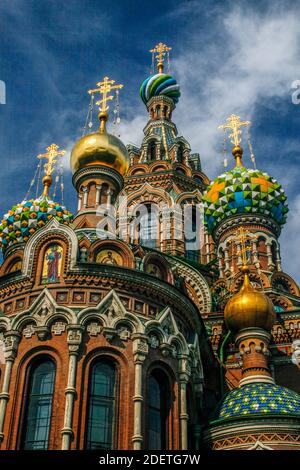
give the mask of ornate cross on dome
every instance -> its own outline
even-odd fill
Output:
[[[114,98],[114,96],[108,94],[113,90],[117,90],[123,88],[124,84],[115,84],[115,80],[108,79],[110,77],[105,76],[102,82],[97,82],[97,87],[99,88],[88,90],[89,95],[99,93],[102,95],[102,99],[96,102],[96,105],[98,105],[100,110],[99,118],[101,123],[100,128],[100,132],[105,132],[105,123],[107,120],[108,116],[107,112],[109,108],[106,103]]]
[[[157,54],[155,57],[157,60],[157,65],[158,73],[163,73],[164,63],[165,54],[169,52],[172,48],[161,42],[155,46],[155,48],[150,50],[154,58],[154,53],[155,54]]]
[[[251,253],[251,246],[246,243],[248,242],[257,240],[257,237],[251,232],[247,230],[242,227],[238,227],[237,232],[236,231],[235,236],[237,240],[240,244],[240,252],[243,266],[245,266],[248,264],[247,253]]]
[[[47,160],[44,166],[45,174],[44,179],[43,177],[44,190],[43,195],[46,196],[48,195],[48,190],[52,183],[52,178],[51,176],[53,172],[55,164],[57,161],[57,156],[62,156],[65,154],[65,150],[59,150],[58,151],[59,147],[58,145],[53,143],[48,147],[46,148],[47,152],[44,154],[39,154],[37,158],[41,159],[44,158]]]
[[[239,129],[244,126],[248,126],[252,123],[249,121],[241,121],[239,116],[232,114],[227,119],[227,124],[223,124],[218,126],[219,129],[229,129],[233,132],[229,135],[229,138],[231,138],[231,142],[236,146],[240,146],[239,145],[241,141],[240,135],[241,137],[242,131]]]

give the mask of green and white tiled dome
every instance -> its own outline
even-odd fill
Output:
[[[209,232],[212,233],[214,229],[220,222],[229,217],[240,214],[261,214],[271,218],[281,226],[285,223],[288,210],[285,193],[280,184],[272,177],[265,173],[258,170],[248,169],[242,166],[237,166],[230,171],[224,173],[217,177],[207,189],[203,196],[204,212],[204,220]]]
[[[230,391],[222,402],[219,408],[215,419],[220,420],[238,418],[270,416],[275,416],[298,417],[300,420],[300,395],[295,392],[283,387],[273,384],[265,383],[261,382],[248,384]]]
[[[30,199],[14,206],[4,216],[0,226],[0,247],[4,254],[10,246],[20,243],[27,242],[30,236],[45,225],[50,220],[54,218],[59,222],[63,224],[69,224],[72,220],[73,216],[64,206],[51,200],[46,196],[42,196],[37,199]]]

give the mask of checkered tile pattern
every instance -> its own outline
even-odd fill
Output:
[[[260,172],[259,170],[247,169],[244,167],[235,167],[234,169],[219,176],[207,189],[203,197],[205,220],[209,233],[224,219],[233,215],[249,213],[259,213],[271,218],[281,226],[285,223],[288,210],[285,193],[280,184],[273,178],[266,173]]]

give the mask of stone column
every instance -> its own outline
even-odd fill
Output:
[[[61,431],[62,437],[62,450],[69,450],[71,445],[71,441],[74,437],[74,433],[72,428],[73,420],[74,400],[76,396],[76,386],[77,364],[79,352],[82,340],[82,333],[84,329],[82,325],[68,325],[67,328],[68,333],[67,340],[69,351],[68,381],[65,391],[65,403],[64,426]]]
[[[220,251],[218,254],[218,261],[220,274],[220,278],[223,278],[224,276],[222,261],[222,255]]]
[[[206,247],[206,262],[209,263],[210,259],[210,245],[209,236],[206,232],[205,239],[206,237],[206,243],[205,241]]]
[[[5,333],[4,338],[4,351],[5,363],[6,363],[1,393],[0,394],[0,444],[2,443],[4,436],[4,424],[6,413],[7,404],[10,397],[9,391],[12,369],[17,353],[19,344],[21,337],[20,332],[11,330]]]
[[[242,266],[243,262],[242,261],[242,248],[240,243],[238,241],[236,244],[236,248],[238,256],[237,262],[237,266]]]
[[[88,203],[88,188],[89,187],[85,186],[83,188],[83,207],[86,208]]]
[[[258,255],[257,244],[257,240],[252,240],[253,259],[253,263],[256,265],[257,262],[259,262]]]
[[[103,185],[100,184],[96,185],[96,196],[95,203],[97,207],[99,205],[101,201],[100,202],[101,196],[101,190],[102,186]]]
[[[108,188],[107,193],[107,206],[110,206],[111,204],[112,192],[111,188]]]
[[[78,212],[81,210],[82,206],[82,195],[80,194],[78,194]]]
[[[229,248],[225,247],[227,248],[224,248],[225,267],[225,273],[230,273],[230,269],[229,256]]]
[[[180,432],[181,450],[188,450],[188,423],[189,417],[187,411],[187,385],[189,380],[190,374],[190,367],[188,357],[185,355],[181,355],[179,363],[179,390],[180,410],[179,414],[180,424]]]
[[[142,429],[142,410],[143,402],[144,398],[142,392],[142,367],[146,357],[148,353],[148,345],[146,340],[146,336],[141,334],[135,334],[132,336],[133,342],[134,366],[134,379],[135,387],[133,399],[134,407],[134,433],[132,437],[133,449],[138,450],[142,449],[143,440]]]
[[[276,253],[277,265],[277,269],[280,273],[282,270],[281,261],[280,250],[277,244],[276,246]]]
[[[273,258],[272,260],[271,242],[270,241],[266,241],[265,245],[266,245],[267,254],[268,262],[268,267],[272,272],[274,268]]]

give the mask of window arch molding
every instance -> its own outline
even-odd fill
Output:
[[[160,450],[155,448],[154,442],[150,442],[151,438],[151,423],[148,421],[151,420],[151,414],[153,414],[153,418],[158,417],[159,409],[155,403],[150,401],[151,399],[150,382],[152,377],[156,378],[157,384],[163,385],[161,388],[161,402],[160,406],[163,414],[161,420],[161,431],[166,433],[164,438],[162,435],[161,446],[160,446],[162,450],[170,450],[179,448],[180,442],[180,430],[176,428],[175,424],[179,418],[178,413],[178,408],[179,404],[178,399],[178,385],[176,381],[176,376],[171,367],[167,364],[161,361],[154,361],[149,367],[146,374],[146,379],[143,385],[143,395],[145,398],[144,421],[143,425],[144,441],[145,449]],[[165,426],[165,430],[162,430],[163,426]]]
[[[128,428],[129,424],[130,408],[131,402],[127,399],[134,390],[129,390],[130,384],[125,379],[130,373],[134,374],[133,367],[131,372],[126,356],[114,348],[102,347],[98,347],[90,351],[87,355],[81,369],[78,370],[78,380],[81,385],[80,400],[77,400],[82,404],[78,419],[78,441],[80,449],[86,449],[87,431],[87,423],[89,410],[88,405],[90,386],[90,380],[93,367],[98,362],[109,362],[114,365],[116,376],[115,411],[115,420],[113,442],[113,450],[130,448],[131,440],[127,442],[127,434],[121,431],[124,427]],[[85,382],[89,384],[88,388],[84,386]],[[91,341],[98,341],[94,337]],[[122,421],[119,420],[121,416]]]
[[[61,362],[57,354],[50,350],[34,350],[34,354],[29,353],[25,355],[18,368],[18,376],[22,379],[16,385],[15,391],[16,393],[16,418],[15,425],[19,428],[16,445],[16,448],[20,449],[41,448],[47,449],[52,448],[57,436],[56,422],[55,418],[56,412],[54,405],[58,400],[58,389],[57,384],[61,375]],[[39,412],[45,415],[48,420],[47,424],[48,428],[47,432],[43,432],[43,429],[39,430],[41,424],[38,419],[33,419],[36,423],[35,435],[44,437],[43,447],[38,447],[43,443],[38,443],[29,438],[28,415],[32,409],[36,409],[36,407],[40,407]],[[50,369],[48,369],[48,377],[42,381],[35,378],[34,374],[38,371],[41,366],[46,363],[51,364],[52,377],[49,376]],[[35,392],[32,394],[32,387],[35,387]],[[39,401],[42,396],[44,397],[41,404]],[[32,402],[34,397],[37,403]],[[41,406],[43,406],[43,410],[41,412]],[[18,390],[22,393],[17,394]],[[12,428],[11,434],[14,432]],[[20,374],[23,370],[25,372]]]
[[[15,263],[20,262],[22,263],[23,259],[23,250],[18,250],[16,251],[5,259],[2,264],[0,271],[0,276],[10,273],[11,273],[11,269]]]

